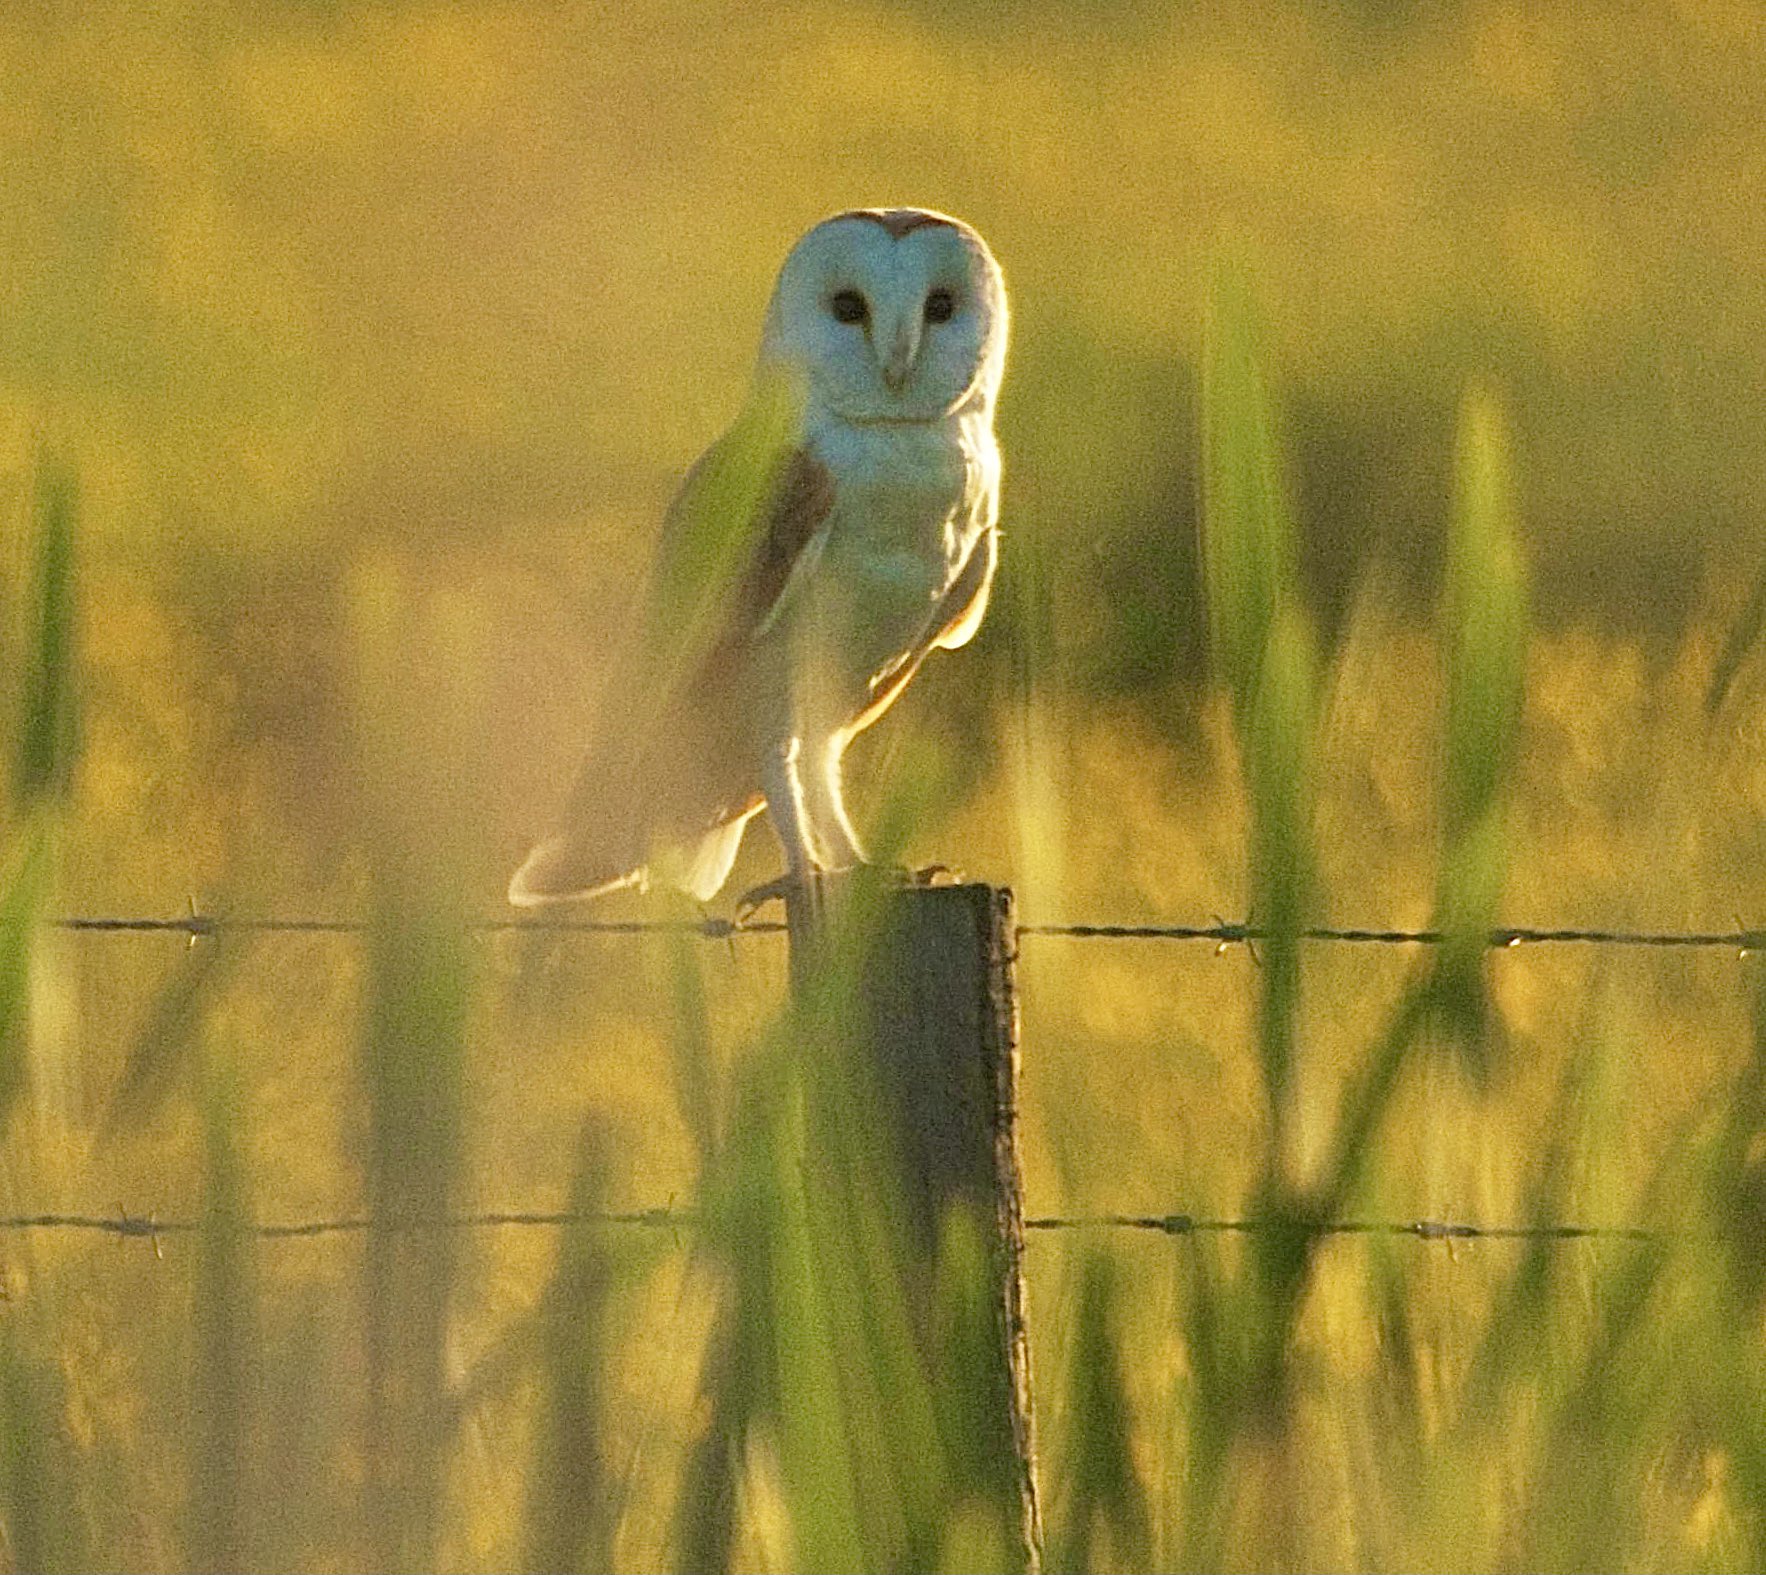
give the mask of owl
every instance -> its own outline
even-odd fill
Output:
[[[691,468],[666,518],[658,550],[658,577],[683,560],[709,509],[746,510],[726,573],[712,577],[710,597],[651,596],[641,660],[610,692],[568,808],[513,876],[508,900],[525,907],[662,883],[706,901],[725,884],[747,823],[764,807],[783,847],[787,881],[862,864],[867,857],[842,799],[842,756],[851,739],[887,711],[934,648],[961,648],[980,627],[995,573],[1000,459],[992,424],[1007,351],[1007,306],[1002,272],[983,239],[964,222],[926,209],[902,208],[845,211],[812,227],[785,257],[766,313],[755,382],[744,416],[753,417],[782,385],[796,390],[789,420],[750,503],[741,503],[739,449],[752,452],[755,420],[742,418]]]

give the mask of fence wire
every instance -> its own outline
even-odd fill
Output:
[[[227,934],[310,935],[360,935],[374,929],[373,921],[347,918],[259,917],[211,915],[194,911],[173,917],[125,916],[69,916],[52,921],[53,926],[64,931],[101,934],[164,933],[182,935],[193,941]],[[592,920],[558,917],[554,918],[505,918],[468,921],[464,927],[471,934],[491,934],[523,931],[623,935],[685,933],[723,941],[737,935],[785,933],[788,927],[783,921],[739,920],[716,918],[665,920]]]
[[[1304,1224],[1278,1219],[1201,1217],[1180,1212],[1159,1215],[1116,1213],[1026,1218],[1025,1229],[1039,1233],[1103,1229],[1187,1237],[1301,1232],[1318,1237],[1365,1236],[1406,1237],[1426,1242],[1511,1241],[1666,1242],[1674,1233],[1645,1227],[1571,1223],[1489,1224],[1438,1220],[1343,1220]],[[579,1226],[632,1226],[684,1231],[697,1227],[698,1216],[666,1207],[596,1213],[505,1211],[378,1221],[362,1216],[280,1223],[238,1223],[234,1232],[268,1241],[366,1233],[377,1228],[406,1232],[508,1228],[558,1229]],[[198,912],[193,902],[190,912],[177,916],[81,915],[51,921],[62,931],[95,934],[174,934],[195,942],[224,935],[359,935],[373,929],[367,919],[233,916]],[[1691,950],[1728,950],[1741,957],[1766,949],[1766,929],[1687,931],[1511,926],[1492,929],[1487,944],[1493,950],[1560,944]],[[550,916],[480,919],[464,926],[473,934],[542,933],[619,935],[688,934],[715,941],[788,932],[783,921],[737,918],[598,920]],[[1015,927],[1019,938],[1170,941],[1253,947],[1270,933],[1258,924],[1217,920],[1205,925],[1098,923],[1032,923]],[[193,1234],[208,1228],[203,1220],[134,1215],[120,1209],[113,1215],[46,1213],[0,1217],[0,1232],[39,1230],[87,1231],[150,1240],[157,1254],[162,1238]],[[1312,942],[1406,947],[1438,945],[1446,938],[1436,929],[1312,927],[1301,933]]]
[[[195,1234],[210,1228],[264,1240],[287,1240],[366,1233],[378,1229],[407,1234],[504,1228],[643,1227],[685,1232],[698,1228],[702,1217],[691,1211],[657,1207],[630,1211],[493,1211],[470,1214],[410,1216],[387,1219],[359,1216],[297,1222],[236,1222],[217,1226],[214,1222],[187,1218],[166,1219],[119,1210],[115,1214],[45,1213],[0,1217],[0,1232],[43,1230],[87,1231],[151,1241],[157,1250],[162,1238]],[[1437,1220],[1350,1220],[1307,1223],[1275,1218],[1214,1218],[1181,1213],[1157,1215],[1108,1214],[1028,1217],[1023,1224],[1028,1232],[1112,1230],[1158,1233],[1167,1236],[1298,1234],[1321,1237],[1364,1236],[1407,1237],[1427,1242],[1494,1241],[1604,1241],[1665,1242],[1675,1238],[1672,1232],[1641,1227],[1569,1223],[1487,1224]]]
[[[195,940],[229,934],[311,935],[368,933],[374,923],[364,919],[224,916],[194,912],[176,916],[67,916],[51,922],[63,931],[100,934],[169,933]],[[1719,931],[1625,930],[1598,928],[1509,926],[1492,929],[1486,944],[1492,949],[1514,949],[1525,945],[1579,944],[1664,949],[1730,950],[1741,956],[1766,949],[1766,929],[1740,927]],[[708,916],[696,919],[589,920],[565,917],[484,919],[466,922],[467,931],[474,934],[539,933],[628,935],[687,934],[724,942],[740,936],[784,934],[789,926],[779,920],[731,919]],[[1223,948],[1268,940],[1269,930],[1254,923],[1217,921],[1203,925],[1100,923],[1030,923],[1016,926],[1018,937],[1203,942]],[[1302,930],[1302,938],[1312,942],[1409,947],[1440,944],[1446,937],[1437,929],[1343,928],[1319,926]]]

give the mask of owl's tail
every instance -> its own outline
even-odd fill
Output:
[[[526,907],[597,897],[628,887],[645,888],[652,831],[653,796],[631,758],[616,754],[592,754],[581,772],[569,805],[550,833],[537,842],[511,880],[507,898],[513,906]]]
[[[593,899],[628,887],[647,889],[652,880],[687,894],[701,902],[710,900],[723,885],[736,858],[747,821],[762,807],[757,803],[730,819],[680,843],[667,842],[639,851],[628,844],[621,852],[591,835],[565,831],[538,843],[511,879],[507,897],[512,905],[529,908],[567,901]]]
[[[625,888],[662,884],[707,901],[721,888],[736,857],[746,821],[762,808],[739,709],[724,686],[689,685],[647,714],[629,697],[601,722],[605,732],[583,764],[567,808],[552,833],[536,845],[509,883],[508,900],[519,908],[598,897]]]
[[[647,870],[641,861],[622,857],[575,833],[561,833],[540,841],[513,875],[508,890],[508,900],[514,906],[528,908],[601,896],[626,887],[647,885]]]

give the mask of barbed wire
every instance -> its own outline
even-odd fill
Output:
[[[1301,1231],[1314,1236],[1388,1236],[1430,1241],[1665,1241],[1670,1234],[1644,1227],[1559,1223],[1512,1225],[1433,1220],[1346,1220],[1298,1224],[1291,1220],[1113,1213],[1077,1216],[1039,1216],[1025,1219],[1026,1230],[1038,1232],[1105,1229],[1150,1232],[1172,1237]],[[621,1225],[682,1230],[696,1226],[697,1215],[667,1208],[601,1213],[506,1211],[377,1221],[365,1216],[278,1223],[239,1222],[236,1233],[274,1241],[366,1232],[378,1228],[407,1232],[515,1227],[556,1229],[584,1225]],[[370,919],[232,916],[201,913],[193,907],[181,916],[70,916],[51,921],[61,930],[94,934],[176,934],[194,942],[227,934],[365,934],[375,927]],[[1547,927],[1499,927],[1486,942],[1494,950],[1537,944],[1586,944],[1668,949],[1724,949],[1742,956],[1766,949],[1766,930],[1680,931]],[[484,919],[465,923],[470,933],[685,934],[718,941],[788,932],[787,923],[743,918],[596,920],[551,916]],[[1268,940],[1268,930],[1260,925],[1219,920],[1203,925],[1084,923],[1021,924],[1018,937],[1202,942],[1222,948]],[[0,1232],[43,1229],[85,1230],[152,1240],[202,1231],[205,1221],[131,1214],[119,1208],[115,1216],[47,1213],[0,1217]],[[1393,946],[1436,946],[1446,938],[1441,930],[1316,927],[1301,932],[1306,941]]]
[[[1403,1236],[1428,1241],[1489,1240],[1554,1240],[1558,1241],[1611,1240],[1660,1242],[1671,1239],[1671,1233],[1640,1226],[1610,1226],[1575,1223],[1536,1223],[1520,1225],[1490,1225],[1425,1219],[1407,1220],[1350,1220],[1309,1223],[1281,1219],[1197,1217],[1182,1213],[1166,1215],[1105,1214],[1092,1216],[1028,1218],[1025,1223],[1026,1230],[1122,1229],[1155,1232],[1171,1236],[1214,1234],[1296,1234],[1314,1236]]]
[[[364,1233],[377,1229],[407,1234],[489,1228],[565,1228],[581,1226],[625,1226],[683,1231],[697,1228],[702,1217],[692,1211],[657,1207],[626,1211],[491,1211],[468,1214],[407,1216],[380,1220],[362,1215],[294,1222],[237,1221],[227,1225],[191,1218],[164,1219],[119,1208],[115,1214],[43,1213],[0,1217],[0,1232],[39,1230],[88,1231],[150,1241],[157,1247],[161,1239],[221,1228],[232,1234],[268,1240],[289,1240]],[[1603,1241],[1660,1242],[1672,1239],[1672,1233],[1643,1227],[1574,1223],[1484,1224],[1435,1220],[1350,1220],[1309,1223],[1277,1218],[1214,1218],[1181,1213],[1150,1215],[1107,1213],[1071,1216],[1033,1216],[1023,1221],[1027,1232],[1118,1230],[1149,1232],[1174,1237],[1226,1234],[1296,1233],[1314,1236],[1391,1236],[1438,1242],[1469,1241]]]
[[[68,916],[52,921],[54,927],[71,932],[96,933],[178,934],[194,940],[215,937],[226,933],[286,935],[362,935],[376,928],[373,920],[341,918],[215,916],[194,911],[173,917],[129,916]],[[711,917],[673,920],[593,920],[559,917],[555,918],[503,918],[466,921],[463,927],[470,933],[550,932],[622,935],[682,933],[720,941],[741,934],[785,933],[789,927],[782,921],[736,920]]]
[[[1589,944],[1663,948],[1730,949],[1743,955],[1766,948],[1766,929],[1738,929],[1726,931],[1631,931],[1593,928],[1508,926],[1491,930],[1485,944],[1492,949],[1510,949],[1532,944]],[[1267,941],[1271,932],[1259,925],[1220,921],[1204,926],[1099,923],[1031,924],[1017,926],[1018,935],[1092,939],[1135,939],[1205,941],[1222,946]],[[1448,936],[1441,930],[1309,927],[1299,933],[1306,941],[1401,946],[1442,944]]]
[[[375,922],[366,919],[226,916],[193,912],[176,916],[68,916],[51,921],[59,930],[96,934],[177,934],[194,941],[230,933],[285,935],[320,934],[356,935],[372,931]],[[1621,930],[1606,928],[1504,926],[1491,930],[1486,944],[1492,949],[1514,949],[1525,945],[1580,944],[1649,948],[1731,950],[1742,956],[1766,949],[1766,929],[1742,928],[1720,931]],[[746,935],[774,935],[788,932],[785,921],[706,917],[695,919],[588,920],[564,917],[483,919],[465,922],[467,932],[482,934],[537,932],[620,935],[685,934],[722,942]],[[1016,926],[1018,937],[1203,942],[1222,948],[1267,941],[1270,931],[1257,924],[1217,921],[1204,925],[1100,923],[1031,923]],[[1446,935],[1438,929],[1346,928],[1316,926],[1301,931],[1302,939],[1313,942],[1397,946],[1441,945]]]

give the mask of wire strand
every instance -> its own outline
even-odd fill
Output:
[[[1284,1232],[1313,1236],[1381,1235],[1413,1237],[1431,1241],[1488,1240],[1541,1240],[1564,1241],[1597,1240],[1662,1241],[1670,1239],[1668,1233],[1637,1226],[1608,1226],[1574,1223],[1545,1223],[1522,1225],[1489,1225],[1422,1219],[1406,1221],[1364,1220],[1331,1221],[1311,1224],[1282,1220],[1199,1218],[1185,1214],[1155,1215],[1100,1214],[1092,1216],[1027,1218],[1026,1230],[1116,1229],[1155,1232],[1173,1237],[1212,1234],[1273,1234]]]
[[[1175,1237],[1221,1234],[1251,1235],[1296,1232],[1314,1236],[1389,1235],[1432,1241],[1507,1240],[1660,1242],[1672,1239],[1671,1233],[1642,1227],[1563,1223],[1492,1225],[1423,1219],[1403,1221],[1351,1220],[1304,1224],[1281,1219],[1199,1217],[1184,1213],[1157,1215],[1105,1213],[1080,1216],[1037,1216],[1024,1220],[1026,1230],[1040,1232],[1118,1230],[1149,1232]],[[681,1230],[696,1228],[701,1216],[689,1211],[657,1207],[630,1211],[495,1211],[458,1215],[421,1215],[378,1220],[364,1215],[291,1222],[238,1222],[228,1228],[233,1233],[271,1241],[366,1233],[377,1228],[402,1233],[491,1228],[565,1228],[577,1226],[624,1226]],[[202,1232],[209,1222],[187,1218],[164,1219],[119,1209],[115,1214],[41,1213],[0,1217],[0,1231],[54,1230],[83,1231],[150,1240]]]
[[[1485,944],[1492,949],[1510,949],[1533,944],[1589,944],[1664,948],[1729,949],[1745,954],[1766,948],[1766,930],[1740,929],[1729,931],[1638,931],[1561,927],[1501,927],[1491,931]],[[1221,922],[1205,926],[1090,923],[1019,925],[1019,936],[1089,939],[1131,939],[1211,942],[1221,947],[1268,940],[1270,932],[1262,926]],[[1440,945],[1447,937],[1439,930],[1310,927],[1301,931],[1301,939],[1317,942],[1398,946]]]
[[[1561,1223],[1493,1225],[1427,1220],[1343,1220],[1301,1225],[1279,1220],[1110,1213],[1086,1216],[1028,1218],[1024,1227],[1035,1232],[1106,1229],[1151,1232],[1173,1237],[1301,1230],[1315,1236],[1388,1235],[1431,1241],[1663,1241],[1667,1234],[1641,1227]],[[364,919],[224,916],[201,913],[193,909],[183,916],[71,916],[52,921],[62,930],[93,934],[178,934],[194,941],[226,934],[364,934],[374,926]],[[1745,955],[1766,948],[1766,930],[1696,931],[1627,931],[1611,929],[1504,927],[1492,931],[1487,944],[1494,950],[1536,944],[1590,944],[1672,949],[1724,949]],[[704,918],[697,920],[592,920],[556,917],[480,919],[465,926],[472,933],[544,932],[621,935],[685,933],[723,942],[742,935],[785,933],[785,922]],[[561,1228],[597,1224],[683,1229],[698,1223],[693,1214],[657,1208],[619,1213],[510,1212],[411,1218],[381,1222],[381,1228],[403,1231],[513,1227]],[[1080,923],[1019,925],[1018,937],[1203,942],[1223,948],[1266,940],[1269,932],[1258,925],[1217,921],[1207,925]],[[202,1220],[161,1220],[120,1211],[114,1216],[49,1213],[0,1217],[0,1231],[47,1229],[85,1230],[153,1240],[202,1230]],[[1437,945],[1445,938],[1440,930],[1311,927],[1301,934],[1314,942],[1398,946]],[[367,1216],[323,1220],[239,1225],[238,1232],[264,1239],[294,1239],[367,1232],[378,1223]]]
[[[321,934],[366,934],[374,925],[366,919],[282,917],[234,917],[193,912],[182,916],[69,916],[52,921],[60,930],[92,934],[177,934],[195,940],[229,933],[284,935]],[[1742,956],[1766,949],[1766,929],[1739,928],[1726,931],[1627,930],[1565,927],[1502,927],[1492,930],[1486,944],[1493,950],[1543,944],[1611,945],[1648,948],[1732,950]],[[472,920],[464,927],[472,934],[498,934],[527,932],[623,935],[686,934],[723,942],[739,936],[784,934],[789,927],[782,921],[720,919],[590,920],[559,917]],[[1035,923],[1016,926],[1018,937],[1203,942],[1222,948],[1268,940],[1268,929],[1249,923],[1217,922],[1206,925],[1094,923]],[[1440,930],[1312,927],[1300,933],[1311,942],[1396,946],[1438,945],[1446,938]]]
[[[236,917],[193,913],[171,917],[127,916],[69,916],[52,921],[57,928],[72,932],[106,934],[176,934],[195,939],[230,933],[286,935],[321,934],[354,935],[367,933],[375,927],[371,920],[321,917]],[[732,920],[708,917],[697,920],[591,920],[564,918],[538,919],[490,919],[470,921],[464,927],[470,933],[550,932],[625,935],[687,933],[718,941],[742,934],[785,933],[788,927],[783,921]]]

